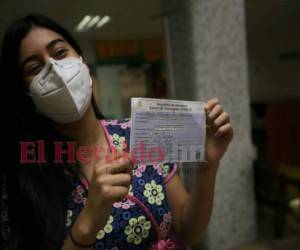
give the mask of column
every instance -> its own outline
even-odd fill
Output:
[[[161,0],[168,55],[169,81],[170,97],[178,99],[205,101],[212,97],[218,97],[225,109],[230,114],[235,136],[226,154],[221,163],[217,178],[215,194],[213,214],[202,245],[200,249],[221,250],[229,250],[254,240],[256,235],[255,208],[252,165],[253,157],[250,129],[250,116],[246,45],[245,24],[245,6],[243,0]],[[189,186],[191,179],[191,175],[183,177]]]

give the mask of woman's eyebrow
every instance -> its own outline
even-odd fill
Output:
[[[46,50],[49,50],[53,48],[56,44],[62,42],[62,43],[66,43],[66,41],[64,39],[60,38],[53,40],[47,44],[46,48],[48,49]]]
[[[66,41],[60,38],[56,39],[55,39],[48,43],[46,47],[48,51],[49,50],[51,49],[58,43],[66,43]],[[38,60],[38,56],[36,55],[32,55],[30,56],[29,56],[24,60],[23,61],[21,64],[21,69],[23,69],[26,63],[27,63],[34,60]]]

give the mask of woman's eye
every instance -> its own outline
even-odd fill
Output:
[[[55,56],[56,58],[60,58],[64,56],[65,56],[65,55],[67,51],[66,49],[59,49],[61,50],[57,50],[55,53]]]
[[[42,70],[43,66],[44,65],[37,65],[30,67],[31,68],[27,71],[27,75],[36,75]]]

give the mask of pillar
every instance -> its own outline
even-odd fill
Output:
[[[168,53],[169,85],[170,98],[188,100],[205,101],[216,96],[221,102],[225,110],[230,114],[235,136],[226,154],[221,163],[217,177],[213,213],[210,223],[205,235],[201,249],[218,250],[229,250],[254,240],[256,235],[255,208],[252,165],[253,157],[250,129],[250,115],[246,44],[245,25],[245,6],[243,0],[161,0],[162,11],[165,27],[165,33]],[[183,176],[188,185],[192,176]]]

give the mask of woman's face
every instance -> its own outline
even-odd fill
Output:
[[[62,36],[55,32],[45,28],[38,27],[34,27],[22,41],[20,47],[20,51],[19,60],[21,68],[22,76],[23,81],[27,88],[28,88],[33,79],[43,68],[45,64],[50,57],[56,60],[60,60],[69,57],[79,57],[78,53],[74,50]]]

